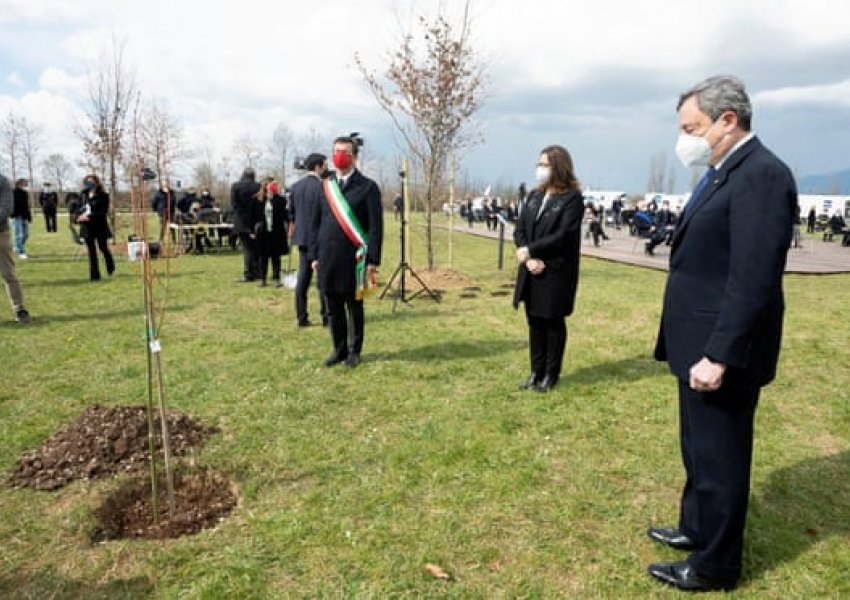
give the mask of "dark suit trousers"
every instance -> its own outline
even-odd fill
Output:
[[[700,574],[706,577],[725,580],[736,580],[740,577],[744,531],[748,502],[753,439],[753,423],[760,390],[756,385],[749,387],[722,386],[716,393],[702,393],[692,390],[684,380],[679,380],[680,428],[681,451],[686,473],[686,481],[681,499],[679,529],[696,542],[698,548],[688,559],[688,563]]]
[[[531,369],[539,378],[545,375],[559,377],[567,340],[567,331],[565,319],[546,319],[526,314],[529,327],[529,346]]]
[[[256,247],[256,240],[252,239],[248,232],[239,233],[239,238],[242,245],[243,257],[243,276],[247,279],[252,280],[259,278],[259,259]]]
[[[306,246],[299,246],[299,267],[295,292],[295,304],[297,320],[300,323],[306,322],[309,318],[308,305],[307,301],[309,289],[313,275],[312,265],[307,255],[308,250]],[[321,313],[323,321],[327,315],[324,296],[320,291],[319,295],[321,304]]]
[[[355,299],[353,294],[347,294],[327,293],[326,300],[334,350],[334,354],[340,358],[344,358],[350,353],[361,353],[364,339],[364,314],[363,301]],[[349,317],[351,322],[351,331],[349,331]]]
[[[90,280],[96,280],[100,279],[99,261],[97,253],[96,244],[104,256],[106,266],[108,274],[111,275],[115,269],[114,261],[107,242],[106,236],[94,238],[90,237],[85,238],[88,254],[90,270]]]

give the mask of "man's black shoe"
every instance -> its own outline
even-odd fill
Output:
[[[525,390],[535,388],[535,387],[539,380],[537,374],[532,372],[528,377],[523,383],[519,385],[519,390]]]
[[[298,321],[298,327],[308,327],[312,326],[312,323],[307,319],[303,320]]]
[[[345,365],[350,368],[353,368],[359,365],[361,361],[361,358],[359,353],[354,352],[349,354],[345,361]]]
[[[341,363],[346,360],[347,357],[339,357],[336,353],[332,353],[330,356],[325,359],[324,364],[327,367],[331,367],[337,364]]]
[[[659,563],[649,565],[648,572],[651,576],[661,581],[684,591],[699,592],[717,590],[732,590],[735,586],[735,581],[709,579],[699,575],[688,563],[683,561],[675,563]]]
[[[677,529],[669,528],[654,527],[647,530],[647,534],[649,538],[657,542],[662,543],[675,549],[688,551],[696,549],[696,543]]]
[[[541,381],[535,387],[536,391],[543,393],[549,392],[558,382],[558,377],[556,376],[545,375]]]

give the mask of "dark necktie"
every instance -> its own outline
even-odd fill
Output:
[[[694,188],[688,201],[683,210],[682,215],[684,217],[707,186],[712,178],[714,177],[717,171],[714,167],[709,167],[703,176]]]

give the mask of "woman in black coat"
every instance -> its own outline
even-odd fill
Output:
[[[84,177],[82,186],[81,199],[81,205],[78,211],[76,221],[80,226],[80,237],[85,239],[88,252],[90,271],[90,280],[95,281],[101,279],[96,244],[103,255],[108,275],[112,275],[115,269],[114,261],[108,246],[107,241],[112,235],[107,222],[107,217],[110,201],[109,195],[104,189],[97,175],[89,174]]]
[[[565,317],[572,313],[578,280],[582,217],[584,212],[584,205],[569,153],[562,146],[555,145],[545,148],[540,154],[536,174],[538,188],[529,194],[526,206],[520,214],[514,233],[519,265],[514,298],[514,308],[524,302],[529,331],[531,373],[521,388],[547,392],[558,382],[567,338]]]
[[[273,181],[268,183],[264,183],[257,195],[252,214],[253,228],[257,248],[259,255],[259,286],[265,288],[269,261],[272,265],[272,276],[274,287],[281,287],[281,255],[288,254],[289,250],[287,233],[288,221],[288,212],[285,198],[279,194],[279,185]]]

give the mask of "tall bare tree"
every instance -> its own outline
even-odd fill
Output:
[[[67,184],[73,177],[74,168],[71,162],[61,153],[54,153],[47,156],[42,163],[42,169],[45,179],[55,182],[59,193],[62,194]]]
[[[20,125],[20,117],[11,111],[9,112],[0,124],[0,135],[2,135],[2,148],[4,157],[9,166],[9,172],[12,182],[17,181],[17,170],[19,165],[20,157],[21,132]]]
[[[665,185],[667,170],[667,154],[663,151],[661,151],[651,157],[650,162],[649,177],[647,183],[647,187],[646,191],[650,193],[663,193],[665,190]]]
[[[25,164],[30,185],[29,190],[29,196],[30,206],[34,205],[35,168],[38,160],[38,154],[40,150],[43,136],[43,126],[33,122],[22,116],[19,120],[20,128],[20,146]]]
[[[110,206],[110,218],[114,227],[115,201],[119,175],[118,170],[123,158],[126,130],[133,102],[138,100],[134,72],[125,64],[124,53],[125,43],[112,36],[111,47],[103,52],[97,70],[89,72],[87,105],[85,109],[86,120],[76,126],[75,131],[82,142],[85,156],[85,164],[101,175],[106,182],[113,201]]]
[[[142,112],[143,117],[140,126],[141,149],[146,162],[158,175],[160,183],[172,172],[176,162],[188,158],[190,154],[184,142],[183,127],[180,120],[155,100],[151,100]]]
[[[426,218],[426,240],[428,269],[434,269],[432,213],[440,207],[448,157],[477,142],[471,118],[483,105],[486,82],[486,69],[472,47],[470,5],[468,0],[463,5],[460,18],[455,22],[441,12],[430,18],[422,16],[418,21],[420,40],[411,32],[404,34],[397,49],[393,51],[383,76],[379,76],[365,66],[359,55],[355,56],[356,64],[380,107],[388,113],[422,176]]]
[[[216,174],[214,166],[214,153],[213,148],[208,138],[204,138],[198,146],[199,149],[197,153],[198,160],[195,163],[192,170],[192,177],[196,187],[209,189],[212,194],[215,194]]]
[[[244,133],[235,140],[233,147],[233,152],[243,159],[244,163],[243,167],[251,167],[256,168],[258,162],[262,155],[262,151],[250,133]]]
[[[283,185],[286,185],[286,177],[290,162],[293,156],[295,145],[295,136],[292,130],[288,126],[283,123],[279,123],[273,132],[270,144],[268,150],[270,156],[271,170],[276,174]]]

